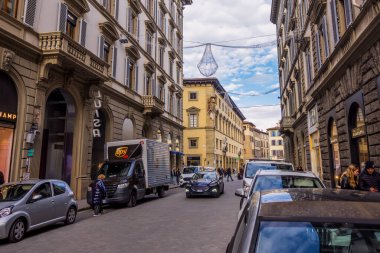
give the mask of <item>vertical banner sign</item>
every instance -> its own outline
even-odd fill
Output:
[[[99,89],[95,97],[94,101],[95,111],[95,115],[93,121],[93,138],[97,138],[101,137],[100,128],[102,123],[100,119],[99,110],[102,107],[101,94]]]

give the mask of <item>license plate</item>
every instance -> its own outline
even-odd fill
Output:
[[[199,192],[203,192],[203,190],[199,189],[195,191]]]

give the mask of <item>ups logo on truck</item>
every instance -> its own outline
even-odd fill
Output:
[[[127,151],[128,151],[128,147],[120,147],[116,149],[115,153],[115,157],[120,158],[126,158],[124,159],[128,158]]]

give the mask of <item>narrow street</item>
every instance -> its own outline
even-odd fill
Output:
[[[0,241],[0,252],[52,252],[56,253],[63,252],[103,252],[155,252],[159,253],[182,252],[224,252],[236,226],[239,200],[234,194],[236,188],[241,187],[242,181],[235,180],[231,182],[225,181],[225,193],[218,198],[201,197],[186,199],[184,189],[178,188],[170,190],[164,198],[151,197],[139,202],[135,208],[107,208],[104,215],[93,218],[91,209],[79,213],[77,222],[71,226],[57,225],[29,233],[23,241],[15,244],[11,244],[4,240]]]

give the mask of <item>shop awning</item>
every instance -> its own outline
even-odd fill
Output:
[[[170,151],[171,155],[172,154],[183,156],[184,154],[184,153],[177,151]]]

